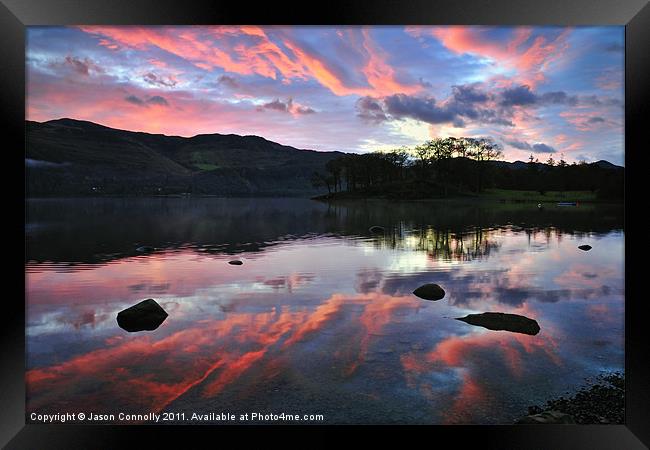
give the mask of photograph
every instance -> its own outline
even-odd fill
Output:
[[[624,424],[624,124],[624,26],[83,26],[31,26],[26,29],[26,420],[30,423],[86,423],[501,424],[528,423]]]

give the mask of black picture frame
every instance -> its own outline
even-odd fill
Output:
[[[4,218],[18,243],[24,232],[24,196],[17,187],[24,178],[24,155],[17,149],[25,147],[25,27],[33,25],[100,24],[302,24],[361,25],[365,24],[498,25],[624,25],[626,42],[625,83],[625,155],[626,177],[625,213],[626,291],[625,325],[626,425],[569,425],[453,426],[410,427],[409,433],[416,431],[431,444],[453,442],[454,446],[471,443],[486,448],[516,449],[647,449],[650,442],[650,408],[647,333],[641,309],[648,300],[640,295],[643,291],[642,265],[634,266],[635,256],[643,256],[643,242],[637,243],[643,222],[631,220],[631,214],[643,204],[643,191],[634,187],[645,170],[643,138],[648,114],[650,67],[650,4],[644,0],[492,0],[478,1],[376,0],[372,3],[354,0],[329,0],[323,3],[304,2],[299,6],[286,2],[251,3],[247,2],[146,0],[0,0],[1,108],[5,142],[15,143],[5,148],[5,171],[17,177],[2,177],[6,199],[13,212]],[[59,424],[55,425],[25,424],[25,345],[24,266],[16,263],[5,266],[6,281],[18,292],[3,299],[2,348],[0,366],[2,381],[0,411],[0,443],[10,449],[37,448],[122,448],[143,438],[151,448],[155,441],[169,443],[176,441],[187,443],[189,438],[208,437],[213,445],[223,444],[224,426],[127,426]],[[264,438],[268,443],[277,430],[294,432],[296,428],[309,433],[309,441],[319,439],[324,443],[338,427],[329,426],[313,427],[244,427],[235,427],[240,446],[250,439]],[[394,433],[394,427],[373,428],[373,433]],[[18,244],[14,252],[24,252],[24,246]]]

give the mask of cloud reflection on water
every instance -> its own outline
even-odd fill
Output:
[[[198,247],[188,246],[144,256],[127,256],[63,271],[47,262],[28,262],[27,287],[28,311],[28,363],[27,380],[28,410],[57,411],[63,408],[92,408],[97,411],[208,410],[216,403],[248,410],[282,408],[327,414],[333,422],[476,423],[505,423],[529,404],[568,388],[600,370],[623,367],[623,234],[616,230],[596,234],[568,233],[553,229],[525,232],[510,225],[474,231],[442,232],[407,216],[403,225],[389,227],[396,232],[383,237],[360,236],[351,231],[299,238],[286,223],[283,235],[294,237],[270,247],[246,253],[243,267],[229,266],[227,253],[197,251]],[[477,329],[452,318],[489,310],[525,315],[538,321],[542,330],[537,337]],[[116,312],[147,297],[154,297],[170,315],[156,332],[129,335],[116,327]],[[410,293],[426,282],[439,283],[448,294],[436,304],[420,300]],[[595,248],[587,255],[576,248],[586,238]],[[367,218],[359,222],[359,228],[367,229]]]

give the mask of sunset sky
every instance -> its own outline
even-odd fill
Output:
[[[605,160],[624,165],[624,27],[482,27],[468,26],[422,27],[418,26],[324,27],[190,26],[160,27],[81,26],[77,27],[29,27],[27,31],[27,120],[43,121],[65,117],[93,121],[113,128],[186,136],[209,133],[255,135],[298,148],[363,152],[415,145],[436,136],[490,136],[502,144],[506,161],[527,160],[531,153],[541,160],[563,156],[567,162]]]

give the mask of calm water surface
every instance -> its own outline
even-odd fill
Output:
[[[334,206],[303,199],[178,199],[96,199],[30,200],[27,205],[27,411],[43,413],[83,411],[101,413],[198,412],[324,414],[324,423],[509,423],[526,413],[527,406],[573,390],[601,372],[624,369],[624,240],[622,207],[584,205],[568,207],[499,204],[352,202]],[[117,312],[147,298],[154,298],[170,315],[156,331],[128,333],[117,326]],[[514,313],[536,319],[542,330],[534,336],[475,327],[453,318],[489,311]],[[432,281],[446,290],[445,298],[434,303],[411,295],[415,288]],[[373,235],[367,229],[374,224],[387,228],[385,234]],[[136,247],[145,245],[157,248],[150,254],[137,253]],[[235,257],[245,262],[241,267],[226,264]],[[577,249],[580,244],[592,245],[591,252]]]

